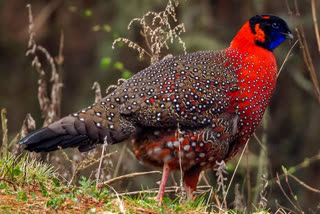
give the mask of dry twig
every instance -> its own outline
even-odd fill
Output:
[[[60,76],[57,71],[56,65],[54,59],[50,54],[47,49],[42,46],[37,44],[35,38],[36,35],[31,5],[29,4],[27,5],[29,16],[29,36],[28,49],[26,53],[27,56],[32,55],[33,57],[32,65],[39,74],[38,89],[38,98],[42,115],[44,118],[44,126],[45,126],[59,119],[60,117],[61,96],[63,84]],[[46,74],[40,61],[37,52],[43,54],[45,58],[51,69],[51,77],[50,81],[52,84],[50,96],[48,95],[47,90],[48,84],[45,79]],[[63,35],[60,41],[60,48],[58,59],[59,66],[63,63],[62,51],[63,45],[61,45],[63,41]]]
[[[8,150],[8,136],[7,121],[8,121],[6,117],[7,112],[5,108],[1,109],[1,118],[2,132],[3,134],[2,139],[2,143],[0,143],[0,154],[2,151],[2,155],[3,155],[7,154]]]
[[[294,47],[295,47],[299,40],[296,40],[289,50],[283,62],[280,67],[277,75],[278,78],[284,66],[289,58],[292,51]]]
[[[98,189],[99,179],[100,179],[101,169],[103,161],[104,154],[105,150],[106,144],[103,144],[101,154],[99,165],[96,178],[96,189]],[[108,141],[106,140],[105,140],[106,142]]]
[[[226,202],[226,198],[232,183],[235,175],[237,171],[238,168],[243,156],[246,149],[247,149],[247,144],[248,146],[249,139],[248,139],[245,145],[238,161],[234,171],[230,180],[229,184],[227,188],[226,193],[225,195],[222,203],[224,203],[225,200]]]
[[[98,188],[102,188],[113,183],[118,182],[125,179],[140,176],[152,174],[161,174],[161,172],[159,171],[150,171],[148,172],[140,172],[132,173],[125,175],[119,176],[108,180],[98,185]]]
[[[317,100],[320,104],[320,88],[318,79],[313,62],[310,52],[305,34],[303,24],[302,26],[301,21],[295,29],[299,42],[302,52],[304,61],[308,70],[314,87]],[[300,12],[298,2],[297,0],[294,0],[295,16],[300,17]],[[293,15],[293,11],[291,9],[289,5],[288,0],[286,0],[287,7],[289,15]]]
[[[176,15],[175,9],[179,4],[179,0],[169,0],[166,8],[162,11],[157,13],[151,11],[147,13],[140,18],[136,18],[132,19],[128,26],[129,30],[134,22],[138,22],[142,28],[141,35],[144,37],[148,50],[147,50],[136,43],[126,38],[120,38],[116,39],[113,43],[112,48],[114,48],[116,43],[123,42],[133,49],[138,51],[140,59],[145,55],[149,56],[152,64],[160,60],[160,55],[163,51],[163,49],[169,49],[168,42],[172,43],[175,38],[182,46],[185,54],[186,52],[186,47],[180,36],[185,30],[184,24],[179,24],[174,27],[172,27],[170,23],[171,18],[174,22],[178,22]]]
[[[94,82],[93,87],[92,85],[92,90],[96,91],[95,92],[95,103],[97,103],[101,101],[102,97],[100,84],[98,82]]]
[[[268,202],[266,197],[267,193],[266,188],[267,190],[268,185],[268,181],[264,175],[262,175],[261,178],[262,182],[263,180],[263,185],[262,189],[259,194],[260,195],[259,208],[266,209],[267,205]]]
[[[129,192],[127,192],[119,194],[119,196],[128,196],[142,194],[147,194],[145,193],[152,194],[157,194],[159,190],[158,188],[153,188],[155,189],[144,190]],[[212,188],[212,186],[198,186],[196,191],[193,193],[200,194],[207,192],[210,192]],[[165,189],[165,193],[174,193],[181,192],[181,190],[182,190],[180,186],[172,186],[170,187],[166,187]]]
[[[316,38],[317,43],[318,47],[318,51],[320,54],[320,36],[319,31],[318,22],[316,14],[316,7],[315,0],[311,0],[312,15],[314,26],[314,27]]]
[[[320,193],[320,190],[319,190],[308,185],[299,179],[295,176],[290,173],[287,174],[287,175],[292,178],[296,181],[301,185],[307,189],[311,191],[316,193]]]
[[[287,194],[281,184],[281,183],[278,173],[276,174],[277,180],[278,181],[276,181],[279,186],[281,191],[282,191],[283,194],[290,203],[295,209],[301,213],[305,213],[303,211],[296,206]]]

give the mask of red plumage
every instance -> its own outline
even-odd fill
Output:
[[[79,151],[88,151],[96,145],[105,141],[112,144],[131,138],[137,159],[155,166],[163,167],[163,174],[157,199],[161,200],[164,194],[165,185],[170,171],[179,169],[183,171],[184,184],[189,197],[196,188],[200,172],[205,169],[215,167],[218,161],[230,159],[249,138],[253,133],[261,120],[276,85],[277,73],[276,62],[272,50],[287,38],[293,36],[285,22],[278,17],[269,15],[252,17],[239,31],[231,43],[229,48],[219,51],[198,52],[166,59],[154,64],[135,75],[98,103],[62,119],[46,127],[35,132],[20,141],[27,145],[26,149],[32,151],[52,151],[58,148],[79,147]]]

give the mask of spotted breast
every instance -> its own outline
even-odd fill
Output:
[[[120,142],[126,139],[131,139],[134,151],[138,159],[154,166],[163,167],[163,173],[157,199],[163,199],[165,186],[170,170],[182,169],[185,187],[188,197],[192,197],[192,193],[196,188],[200,172],[205,169],[214,167],[217,161],[227,160],[234,155],[253,133],[261,120],[276,85],[277,69],[275,58],[272,51],[288,37],[292,39],[292,34],[284,20],[276,16],[268,15],[258,15],[251,18],[238,32],[228,48],[220,51],[198,52],[162,60],[141,71],[125,82],[99,102],[32,133],[20,141],[28,151],[44,152],[53,151],[59,148],[76,147],[82,152],[92,149],[98,144],[107,143],[112,144]]]

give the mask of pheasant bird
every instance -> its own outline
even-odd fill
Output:
[[[154,64],[138,73],[117,88],[99,102],[36,131],[21,140],[20,143],[26,145],[25,149],[30,151],[41,152],[55,151],[59,148],[78,147],[80,152],[88,151],[105,142],[109,144],[115,144],[127,139],[131,139],[137,159],[154,166],[163,167],[163,172],[157,199],[162,200],[168,175],[171,170],[182,169],[185,188],[189,198],[196,188],[200,172],[205,169],[215,167],[218,161],[230,159],[253,133],[261,120],[276,85],[277,73],[277,66],[273,51],[280,44],[288,38],[293,38],[292,34],[284,20],[276,16],[270,15],[256,15],[246,22],[236,35],[228,48],[220,51],[211,51],[197,52],[165,59]]]

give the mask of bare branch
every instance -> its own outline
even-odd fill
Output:
[[[295,47],[299,40],[296,40],[294,44],[292,45],[287,54],[281,66],[280,67],[279,71],[278,72],[277,76],[278,78],[284,66],[289,58],[290,55],[294,47]]]
[[[180,36],[182,32],[185,32],[184,24],[179,24],[174,27],[169,23],[172,19],[174,22],[178,21],[175,9],[179,4],[179,0],[169,0],[168,3],[163,11],[157,12],[150,11],[148,12],[140,18],[135,18],[130,21],[128,25],[129,30],[134,22],[138,22],[142,27],[141,34],[144,38],[148,50],[147,50],[136,43],[126,38],[119,38],[114,41],[112,47],[114,48],[115,44],[119,42],[123,42],[133,49],[139,51],[139,57],[143,57],[146,53],[150,58],[151,64],[155,63],[161,59],[160,55],[164,49],[169,49],[169,42],[172,44],[175,38],[178,42],[178,43],[182,45],[184,53],[186,54],[186,46]]]
[[[318,102],[320,103],[320,88],[319,83],[315,69],[310,52],[307,41],[306,39],[303,25],[300,22],[298,26],[296,29],[295,28],[297,34],[300,46],[302,50],[304,61],[307,67],[310,74],[311,79],[314,86],[315,91]],[[297,0],[294,0],[295,12],[296,16],[300,17],[300,12],[298,2]]]
[[[28,113],[25,118],[23,122],[23,125],[22,125],[20,133],[23,137],[28,135],[29,132],[36,129],[36,125],[35,121],[32,117],[30,113]]]
[[[316,193],[320,193],[320,190],[314,188],[308,185],[299,179],[295,176],[290,173],[288,173],[288,176],[291,177],[301,185],[307,189],[311,191]]]
[[[278,173],[277,173],[276,177],[277,175],[277,181],[276,181],[280,188],[283,194],[294,208],[299,211],[298,207],[294,204],[283,188],[281,184],[281,183]]]
[[[8,134],[7,123],[8,121],[6,117],[7,113],[6,109],[4,108],[2,109],[1,110],[1,121],[3,137],[2,138],[2,145],[0,142],[0,155],[2,151],[2,154],[7,154],[8,150]]]
[[[98,188],[102,188],[116,182],[118,182],[125,179],[129,178],[133,178],[139,176],[147,175],[152,174],[161,174],[161,172],[159,171],[150,171],[148,172],[140,172],[132,173],[125,175],[119,176],[112,179],[110,179],[98,185]]]
[[[38,98],[42,115],[44,119],[44,126],[49,124],[59,119],[60,117],[61,96],[63,84],[59,74],[58,74],[56,66],[54,59],[50,54],[47,49],[41,46],[36,44],[35,37],[36,33],[34,29],[35,26],[34,23],[31,5],[29,4],[27,5],[29,17],[29,37],[28,48],[29,48],[26,52],[26,56],[32,55],[34,58],[32,62],[32,65],[39,74],[38,87]],[[51,92],[50,93],[50,98],[47,91],[48,84],[45,79],[46,73],[43,69],[42,63],[39,60],[37,51],[38,52],[44,55],[47,63],[48,63],[51,69],[51,77],[50,82],[52,82]],[[59,66],[61,66],[63,61],[62,51],[63,47],[63,34],[60,41],[59,57]]]
[[[248,139],[245,145],[238,161],[234,171],[231,178],[225,194],[223,202],[225,201],[230,188],[233,181],[233,180],[238,168],[243,156],[246,149],[247,149],[247,144],[248,146],[249,139]]]
[[[314,25],[315,33],[318,47],[318,51],[320,54],[320,36],[319,31],[318,22],[316,14],[316,9],[315,0],[311,0],[312,16]]]
[[[96,188],[97,190],[99,186],[99,182],[101,171],[101,169],[103,161],[104,155],[106,144],[103,144],[101,154],[99,165],[96,178]],[[108,141],[106,140],[105,140],[106,142]]]
[[[94,82],[93,87],[92,85],[92,90],[96,91],[95,92],[95,103],[97,103],[101,101],[102,97],[100,84],[98,82]]]

